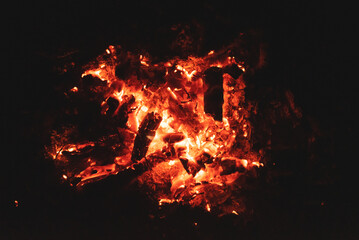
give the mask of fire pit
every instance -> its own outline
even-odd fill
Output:
[[[66,1],[39,3],[31,2],[14,5],[5,22],[10,31],[5,33],[7,54],[5,68],[9,73],[3,80],[2,117],[4,148],[1,200],[0,239],[9,239],[287,239],[358,239],[356,186],[355,149],[355,75],[353,33],[356,14],[346,4],[298,4],[279,2],[260,4],[253,1],[172,3],[104,1],[96,2]]]
[[[177,203],[198,207],[219,215],[230,214],[239,214],[245,210],[241,192],[246,176],[255,174],[256,169],[263,166],[263,156],[258,152],[252,151],[250,114],[256,109],[245,101],[245,82],[242,77],[246,70],[246,64],[239,53],[235,57],[235,52],[242,52],[233,46],[217,51],[210,51],[206,56],[200,57],[190,56],[186,59],[176,58],[163,62],[152,62],[150,57],[144,54],[134,54],[120,47],[111,45],[95,60],[87,65],[77,84],[64,93],[72,104],[64,111],[70,120],[53,132],[51,145],[46,147],[47,153],[61,170],[62,178],[72,186],[80,187],[88,183],[99,180],[111,175],[133,172],[137,183],[144,188],[152,199],[156,199],[159,205]]]

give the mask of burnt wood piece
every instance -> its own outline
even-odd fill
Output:
[[[128,114],[130,111],[131,106],[132,106],[135,101],[135,97],[133,95],[127,96],[129,95],[126,95],[122,98],[124,98],[123,103],[119,108],[118,111],[118,113],[123,114]]]
[[[109,108],[108,109],[106,112],[107,115],[112,116],[118,107],[119,105],[119,101],[116,99],[112,97],[109,97],[106,102],[107,102]]]
[[[192,109],[185,106],[181,104],[176,100],[170,96],[169,101],[169,107],[168,109],[170,113],[171,114],[177,118],[181,123],[185,123],[186,125],[190,127],[191,131],[197,134],[201,126],[199,121],[197,120],[197,116],[193,111]]]
[[[238,79],[238,78],[241,74],[242,76],[243,70],[239,68],[236,64],[230,64],[232,65],[227,65],[227,66],[223,68],[223,72],[229,74],[232,78],[237,79]]]
[[[115,71],[115,76],[120,79],[125,80],[129,79],[135,70],[133,66],[132,66],[130,61],[128,60],[116,66]]]
[[[222,111],[223,113],[222,106],[224,101],[223,96],[223,71],[221,68],[215,67],[211,67],[204,72],[204,80],[207,88],[204,94],[204,109],[205,113],[207,113],[213,116],[215,120],[222,121]]]
[[[139,161],[133,164],[128,168],[122,169],[115,175],[109,175],[102,181],[92,182],[92,184],[86,185],[86,182],[82,184],[78,184],[81,180],[81,178],[75,178],[77,177],[71,179],[73,186],[77,186],[79,188],[83,187],[84,185],[88,188],[93,188],[97,186],[103,187],[104,185],[111,186],[118,184],[121,186],[128,186],[128,184],[131,184],[147,171],[149,171],[158,164],[168,160],[164,155],[155,154],[151,154],[145,158],[143,158]],[[97,192],[99,191],[94,191]]]
[[[207,164],[209,164],[213,162],[213,158],[209,153],[203,152],[202,153],[195,157],[195,161],[199,164],[204,166],[205,162]]]
[[[133,95],[127,96],[129,95],[125,95],[123,98],[122,105],[120,105],[114,113],[117,124],[119,124],[120,127],[125,127],[125,125],[128,120],[128,115],[131,111],[131,107],[135,101],[135,97]]]
[[[134,163],[142,159],[146,154],[149,146],[154,137],[155,137],[156,131],[159,126],[161,121],[162,121],[162,117],[159,114],[152,112],[146,115],[141,124],[135,139],[131,159]]]
[[[226,175],[228,175],[237,172],[241,172],[239,173],[245,172],[246,168],[241,164],[238,164],[236,160],[234,159],[222,159],[222,162],[221,160],[220,164],[223,170],[220,174],[221,176]]]
[[[195,162],[189,161],[188,159],[184,158],[180,158],[180,162],[181,162],[184,168],[188,174],[192,174],[193,177],[195,177],[198,172],[205,166],[203,164],[203,166]]]

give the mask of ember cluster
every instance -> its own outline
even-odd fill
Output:
[[[122,174],[128,171],[135,171],[136,183],[161,205],[175,203],[199,207],[219,215],[230,214],[239,214],[245,210],[241,191],[246,176],[254,173],[256,168],[263,166],[261,154],[252,151],[251,136],[250,109],[245,101],[245,83],[242,76],[246,71],[245,62],[229,48],[216,52],[211,50],[206,56],[200,57],[190,56],[186,59],[175,58],[164,62],[152,62],[148,55],[128,52],[119,46],[109,46],[104,53],[85,67],[82,75],[77,84],[64,93],[71,103],[66,112],[70,121],[53,131],[51,145],[46,147],[47,154],[51,157],[62,172],[63,179],[73,186],[80,187],[88,183],[102,179],[110,175]]]

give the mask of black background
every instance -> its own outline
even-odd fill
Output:
[[[3,168],[1,184],[1,220],[0,233],[7,239],[134,239],[141,238],[203,239],[358,239],[358,210],[356,197],[355,172],[354,116],[356,87],[355,60],[356,30],[354,6],[335,3],[292,3],[288,1],[260,3],[241,2],[173,3],[169,1],[165,3],[109,1],[94,2],[51,1],[44,3],[29,2],[25,3],[15,2],[5,9],[5,67],[7,74],[2,77],[2,139],[5,144],[1,160]],[[176,24],[199,23],[204,29],[202,47],[199,53],[204,54],[212,49],[218,49],[232,42],[240,32],[260,31],[267,46],[267,65],[258,78],[256,84],[277,89],[290,89],[294,94],[296,104],[303,109],[304,121],[310,125],[308,132],[316,131],[317,141],[313,150],[276,153],[271,157],[278,160],[276,166],[268,169],[295,172],[289,177],[283,177],[270,181],[264,179],[253,199],[254,214],[245,221],[240,217],[230,216],[218,218],[202,212],[182,207],[168,210],[165,219],[145,197],[132,189],[124,189],[124,183],[109,180],[93,186],[88,190],[76,192],[62,181],[52,162],[43,157],[43,146],[47,143],[56,110],[61,104],[58,88],[63,80],[56,71],[56,66],[70,58],[58,58],[66,53],[72,52],[70,59],[80,65],[102,53],[109,44],[120,44],[131,50],[146,49],[152,56],[166,57],[168,53],[174,54],[168,47],[173,37],[160,35]],[[315,158],[311,160],[310,151],[315,151]],[[19,206],[15,207],[14,200],[19,200]],[[286,138],[293,138],[290,131]]]

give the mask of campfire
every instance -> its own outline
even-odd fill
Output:
[[[211,51],[203,57],[190,56],[186,59],[176,58],[164,61],[152,61],[148,54],[129,52],[119,46],[109,46],[104,53],[84,67],[83,73],[75,84],[64,93],[68,101],[68,106],[64,111],[68,117],[66,122],[52,132],[50,145],[46,147],[46,151],[60,169],[62,178],[72,186],[80,188],[86,184],[114,175],[132,171],[136,183],[161,205],[174,203],[199,207],[219,215],[242,213],[245,209],[241,193],[245,176],[252,175],[264,164],[263,154],[253,150],[251,136],[252,125],[248,117],[257,110],[245,101],[245,82],[243,78],[248,68],[244,59],[229,47],[219,51]]]

